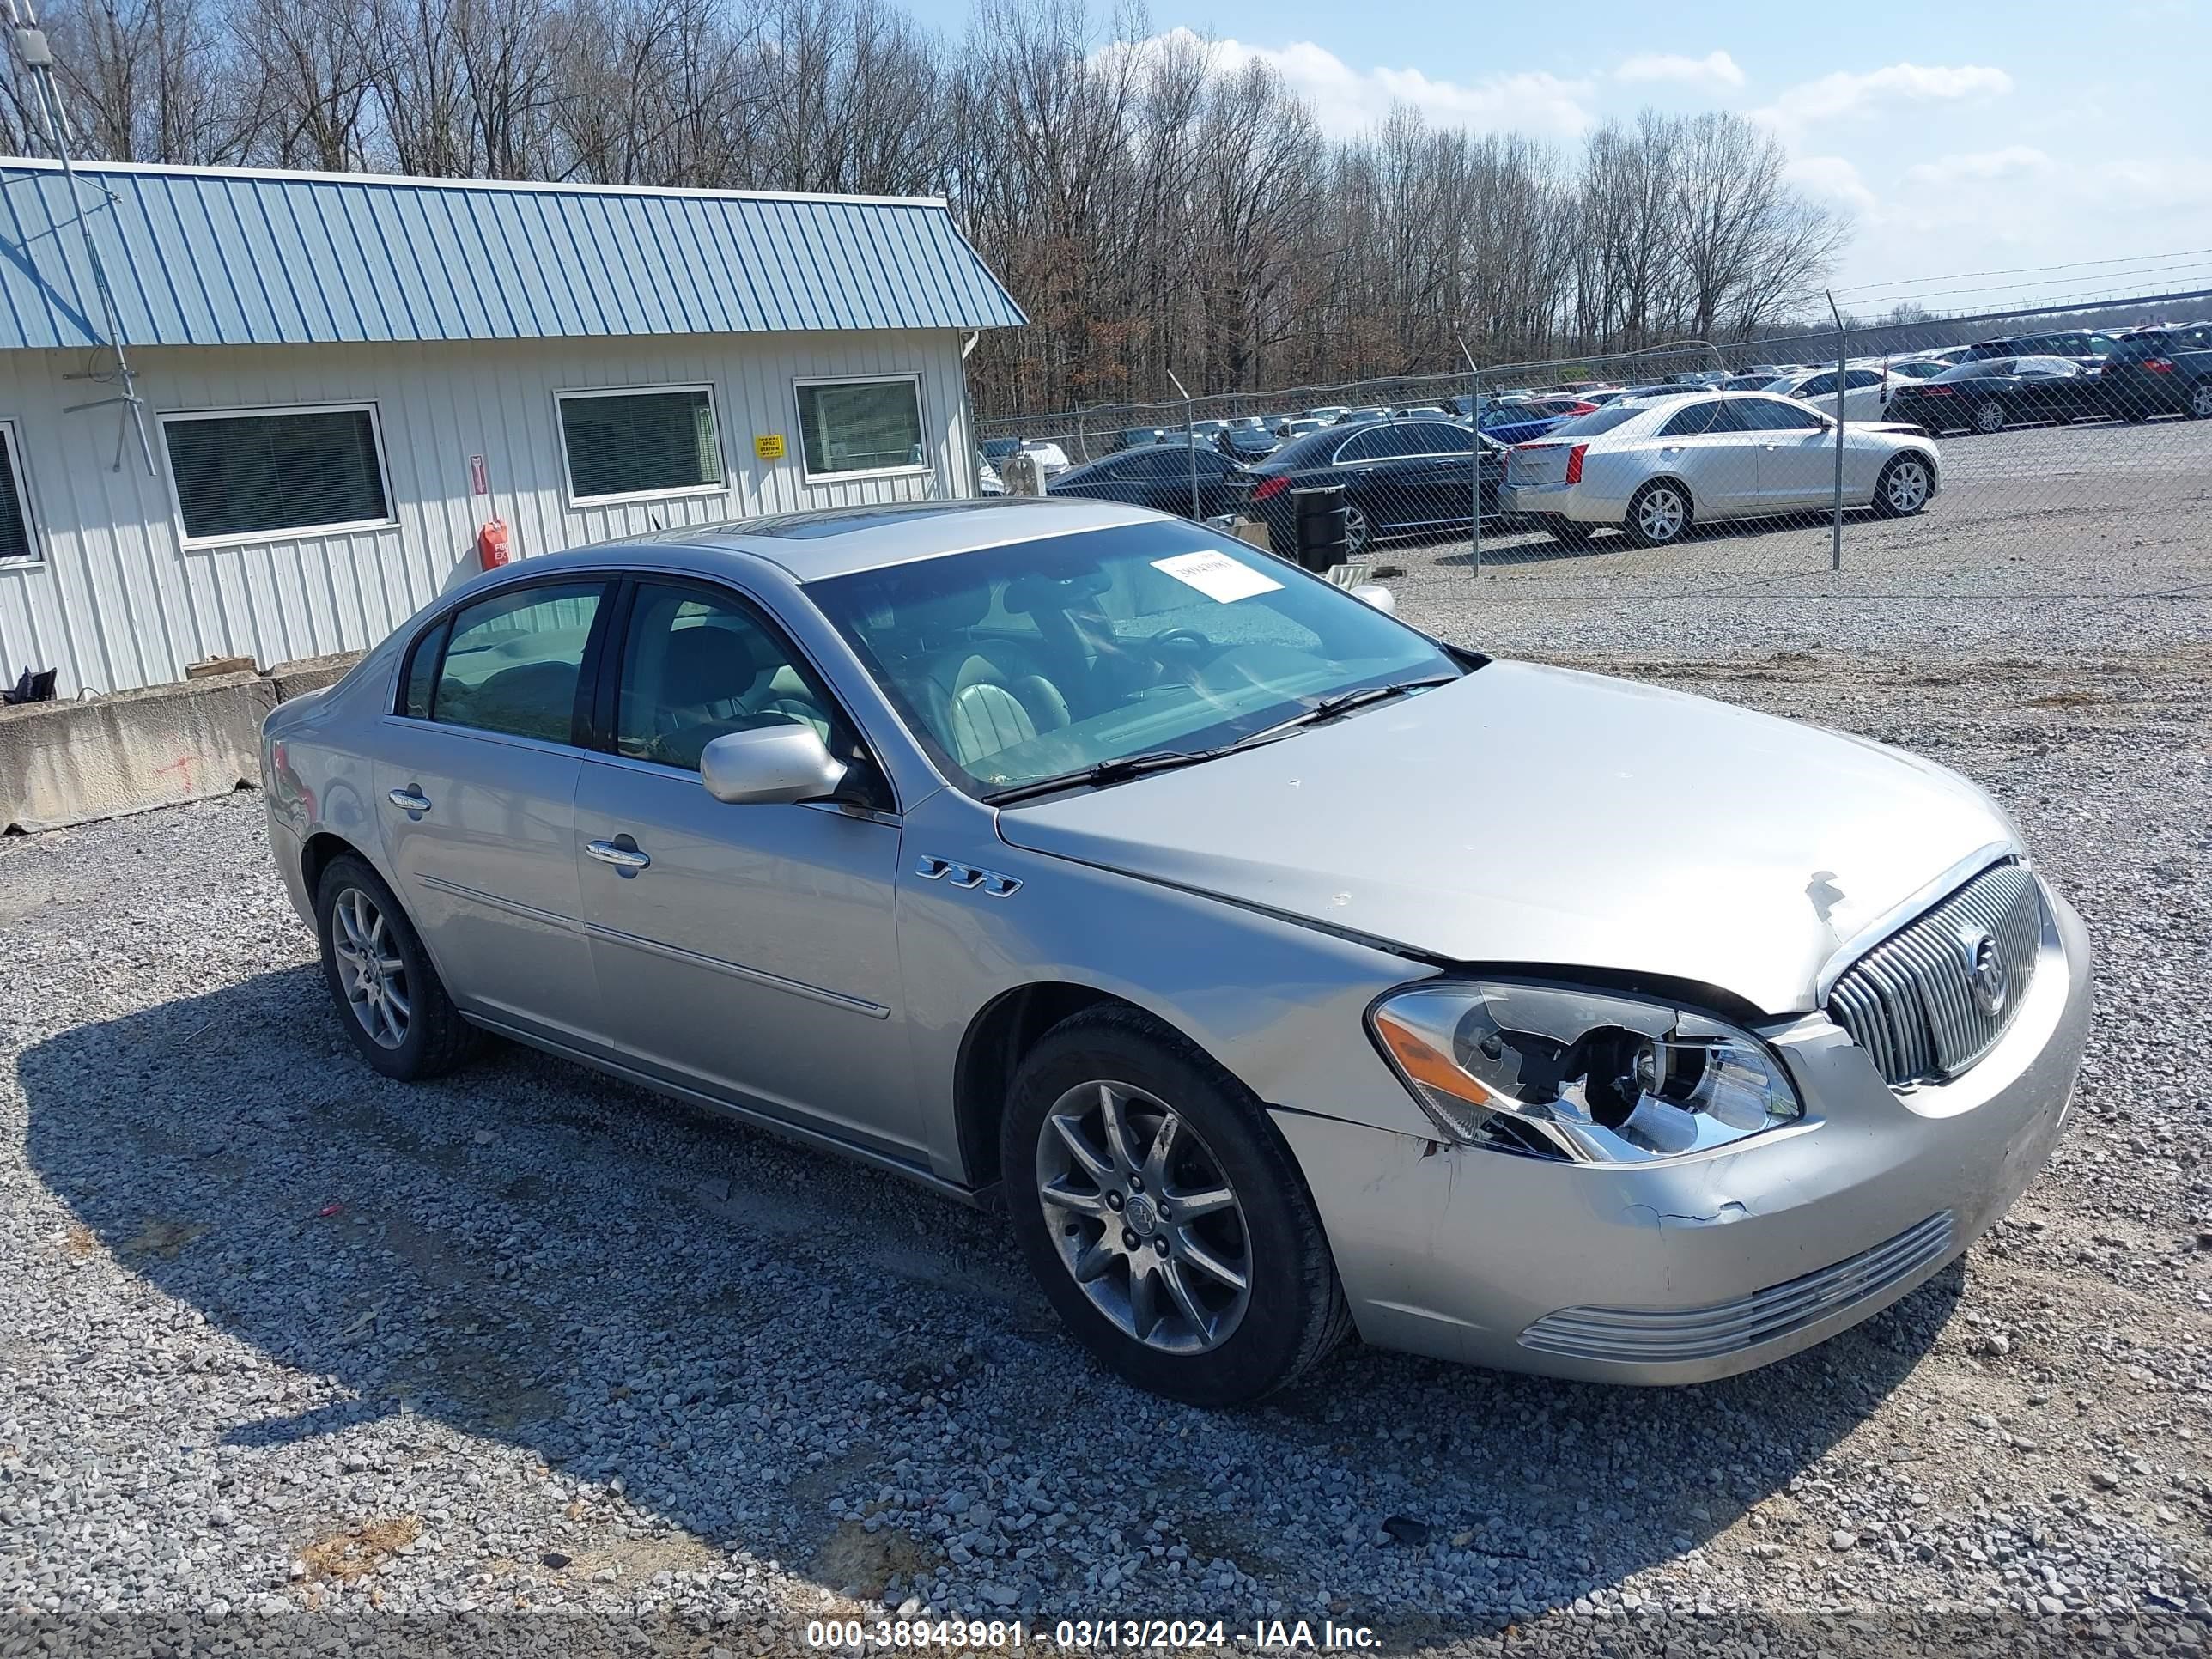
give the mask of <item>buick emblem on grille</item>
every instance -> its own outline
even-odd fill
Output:
[[[1984,1014],[1993,1018],[2002,1012],[2009,988],[2009,972],[1995,935],[1985,931],[1967,936],[1963,941],[1966,951],[1968,985],[1977,1004]]]

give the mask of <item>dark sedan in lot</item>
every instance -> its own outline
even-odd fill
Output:
[[[1936,436],[1953,430],[1994,434],[2011,425],[2102,417],[2107,414],[2100,379],[2067,358],[2045,356],[1965,361],[1929,380],[1896,383],[1883,416],[1885,422],[1915,423]]]
[[[2212,323],[2144,329],[2119,337],[2099,377],[2100,390],[2107,410],[2122,420],[2142,421],[2160,414],[2184,414],[2199,419],[2212,419]]]
[[[1478,439],[1464,422],[1437,417],[1367,422],[1355,428],[1331,428],[1290,441],[1244,474],[1251,514],[1267,524],[1271,545],[1281,550],[1296,545],[1296,491],[1339,485],[1346,490],[1348,550],[1356,556],[1377,537],[1466,526],[1474,482],[1473,452]],[[1482,509],[1486,518],[1496,515],[1506,448],[1486,434],[1480,437]]]
[[[1200,520],[1237,509],[1243,499],[1240,483],[1246,471],[1208,441],[1178,441],[1133,447],[1066,471],[1050,480],[1049,493],[1116,501],[1192,517],[1193,477],[1195,467]]]

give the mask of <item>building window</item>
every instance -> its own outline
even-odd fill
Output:
[[[796,386],[805,471],[811,480],[927,471],[918,378],[902,378],[800,382]]]
[[[41,554],[31,527],[31,516],[23,483],[17,433],[13,422],[0,422],[0,564],[36,560]]]
[[[381,527],[393,522],[373,404],[162,416],[161,421],[176,501],[187,543],[234,541]]]
[[[700,386],[557,393],[571,503],[577,505],[718,491],[726,489],[723,459],[711,387]]]

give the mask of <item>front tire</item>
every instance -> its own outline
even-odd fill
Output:
[[[1170,1030],[1133,1008],[1103,1008],[1076,1014],[1046,1034],[1018,1067],[1000,1127],[1003,1188],[1017,1238],[1041,1287],[1070,1330],[1107,1366],[1139,1387],[1191,1404],[1214,1407],[1247,1402],[1291,1383],[1343,1340],[1351,1322],[1317,1214],[1297,1164],[1249,1090]]]
[[[1658,479],[1644,484],[1632,499],[1622,527],[1631,541],[1639,547],[1654,548],[1675,544],[1686,536],[1693,521],[1693,511],[1687,487],[1669,479]]]
[[[360,856],[348,853],[333,859],[319,881],[316,911],[325,977],[342,1023],[368,1064],[382,1074],[403,1081],[423,1080],[449,1072],[465,1062],[477,1048],[481,1035],[456,1010],[413,927],[387,885]]]
[[[1896,517],[1914,515],[1923,511],[1933,492],[1933,476],[1924,458],[1911,453],[1896,456],[1886,464],[1876,482],[1872,504],[1878,516]]]

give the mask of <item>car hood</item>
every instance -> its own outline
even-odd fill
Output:
[[[1496,661],[1452,686],[1389,702],[1219,760],[1001,811],[999,833],[1011,845],[1125,872],[1457,963],[1530,964],[1672,977],[1720,988],[1777,1016],[1811,1009],[1823,966],[1873,926],[1902,921],[1899,907],[1941,896],[1933,886],[1968,860],[2018,848],[2011,823],[1976,787],[1943,768],[1869,741],[1644,684],[1533,665]]]

